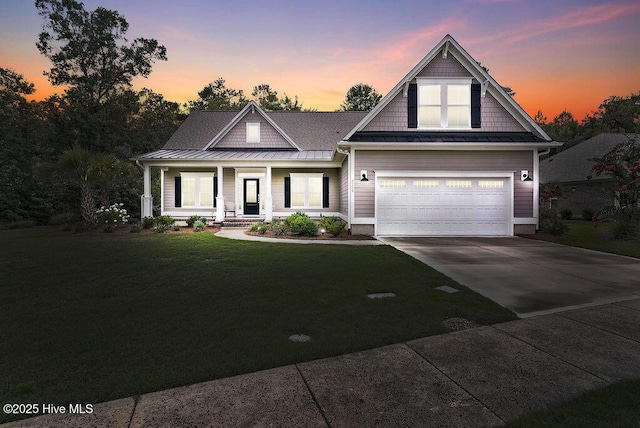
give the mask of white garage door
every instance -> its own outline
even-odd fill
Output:
[[[510,184],[507,178],[436,178],[378,177],[376,181],[377,235],[390,236],[501,236],[510,235]]]

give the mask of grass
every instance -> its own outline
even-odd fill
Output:
[[[604,223],[595,228],[593,222],[574,220],[569,220],[565,222],[569,229],[564,235],[557,236],[541,233],[536,233],[535,238],[567,245],[633,257],[640,258],[640,240],[615,240],[612,236],[613,223]]]
[[[462,316],[484,325],[515,319],[514,314],[389,246],[368,246],[279,244],[229,240],[210,234],[139,234],[65,233],[52,228],[0,231],[0,390],[0,403],[93,403],[370,348],[446,332],[443,319]],[[396,298],[371,300],[365,297],[368,292],[394,292]],[[313,337],[310,343],[292,343],[288,337],[299,332]],[[432,289],[443,284],[462,290],[451,295]],[[6,414],[0,413],[0,422],[9,420]]]
[[[536,427],[589,428],[638,427],[640,423],[640,380],[633,380],[619,383],[586,393],[552,408],[528,414],[506,424],[506,428]]]

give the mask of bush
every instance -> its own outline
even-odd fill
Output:
[[[615,225],[612,231],[612,236],[613,234],[614,239],[620,240],[631,239],[635,238],[640,235],[640,227],[636,224],[629,222],[620,223]]]
[[[181,229],[179,225],[175,224],[174,223],[172,227],[171,225],[171,230],[174,231],[180,231]]]
[[[346,225],[345,221],[337,217],[322,217],[320,221],[320,226],[328,232],[334,236],[338,236],[342,231]]]
[[[268,229],[266,225],[264,223],[260,222],[256,222],[251,225],[249,230],[252,232],[256,232],[262,234],[266,233],[267,229]]]
[[[18,220],[7,223],[2,224],[2,229],[20,229],[29,228],[33,227],[37,225],[37,222],[34,220]]]
[[[149,229],[153,227],[154,225],[154,218],[150,216],[148,216],[143,218],[142,219],[142,227],[145,229]]]
[[[554,235],[561,235],[564,233],[565,227],[564,223],[559,217],[558,213],[556,209],[542,208],[541,206],[540,213],[540,230]]]
[[[584,210],[583,208],[581,215],[582,215],[582,219],[586,221],[592,221],[595,214],[594,210],[590,208],[585,208]]]
[[[134,222],[136,223],[132,223],[130,226],[129,232],[132,233],[138,233],[142,230],[142,226],[141,222]]]
[[[306,214],[300,212],[296,212],[285,219],[285,223],[287,227],[290,232],[296,235],[311,236],[316,236],[318,231],[318,224],[307,216]]]
[[[568,220],[572,219],[573,215],[572,210],[565,208],[560,211],[560,217],[564,220]]]
[[[283,221],[279,220],[273,220],[269,227],[270,230],[274,232],[275,235],[284,235],[288,232],[286,224]]]
[[[126,224],[128,224],[130,216],[127,212],[127,210],[123,208],[124,203],[116,203],[107,208],[102,207],[96,211],[98,224],[104,227],[104,232],[111,233],[119,226]]]
[[[194,231],[199,232],[203,232],[205,229],[205,224],[203,221],[199,220],[198,220],[193,223],[193,227]]]
[[[154,231],[157,233],[164,233],[168,231],[174,225],[175,221],[171,216],[166,215],[162,215],[154,218]]]
[[[198,215],[193,215],[186,220],[186,223],[188,227],[193,227],[196,222],[199,221],[205,224],[206,226],[206,218]]]

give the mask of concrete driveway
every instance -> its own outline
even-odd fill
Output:
[[[393,246],[452,278],[458,282],[517,313],[521,317],[526,317],[576,308],[640,298],[640,260],[633,258],[516,237],[501,238],[378,238],[383,242]]]

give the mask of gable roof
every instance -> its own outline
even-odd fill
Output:
[[[591,169],[595,163],[589,159],[596,158],[600,158],[610,151],[616,145],[626,141],[630,138],[635,138],[637,142],[640,141],[640,134],[633,134],[603,133],[575,145],[555,155],[541,161],[539,167],[539,177],[541,183],[558,182],[571,182],[586,181],[588,175],[592,174]],[[593,175],[592,180],[605,180],[610,178],[604,174],[599,176]]]
[[[443,56],[450,55],[456,58],[465,69],[479,82],[486,86],[486,90],[490,92],[493,96],[526,130],[534,134],[547,142],[553,141],[528,114],[504,90],[482,67],[479,63],[472,58],[458,43],[451,35],[447,34],[404,78],[400,80],[397,84],[381,101],[378,105],[367,114],[346,136],[343,140],[348,140],[357,132],[362,131],[401,91],[406,95],[406,88],[409,82],[416,78],[421,71],[443,50]]]
[[[301,149],[270,117],[266,115],[264,109],[263,111],[255,101],[251,100],[247,104],[237,115],[216,134],[208,143],[203,150],[213,147],[225,137],[249,112],[253,113],[257,112],[261,116],[293,147],[300,151]]]
[[[239,112],[235,111],[193,111],[176,131],[162,148],[162,150],[215,150],[215,143],[219,140],[242,119],[253,103],[254,109],[260,113],[284,137],[292,142],[294,147],[302,151],[334,151],[337,143],[342,138],[365,116],[367,112],[313,112],[291,111],[264,111],[252,101]]]

